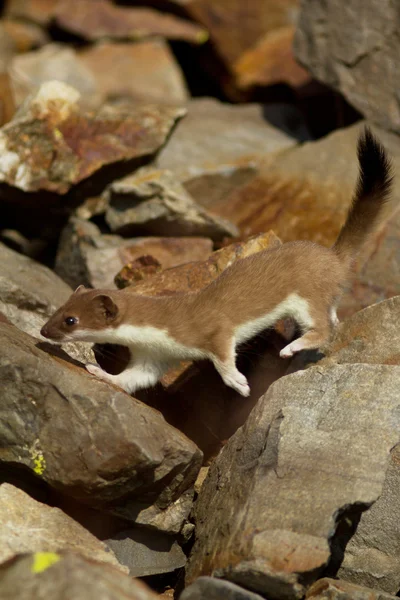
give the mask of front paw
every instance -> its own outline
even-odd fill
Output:
[[[103,378],[104,372],[102,368],[92,363],[87,363],[85,366],[86,370],[93,375],[94,375],[100,378]]]

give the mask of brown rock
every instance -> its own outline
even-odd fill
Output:
[[[213,210],[214,204],[250,179],[258,172],[260,165],[269,155],[287,150],[296,144],[295,140],[274,127],[264,118],[263,107],[255,104],[236,106],[225,104],[210,98],[190,100],[187,117],[178,124],[171,139],[157,156],[156,163],[160,168],[172,170],[193,196],[198,201],[205,207]]]
[[[0,131],[0,180],[25,191],[46,190],[64,194],[74,185],[91,175],[106,165],[150,156],[162,145],[175,121],[185,113],[183,109],[145,105],[111,107],[106,105],[95,112],[80,112],[78,106],[79,93],[73,88],[61,82],[54,81],[43,84],[36,95],[28,101],[15,118]]]
[[[323,578],[311,586],[306,595],[306,600],[391,600],[395,600],[395,596],[383,593],[381,591],[359,586],[343,581],[326,578]]]
[[[10,465],[21,465],[20,476],[27,470],[57,490],[83,503],[121,516],[135,523],[174,533],[178,532],[190,510],[193,485],[201,464],[201,453],[195,445],[179,432],[166,424],[161,414],[116,388],[103,382],[68,362],[43,351],[34,339],[10,326],[0,323],[0,357],[2,410],[4,417],[0,426],[0,444],[2,448],[0,470],[8,469]]]
[[[299,239],[306,239],[328,246],[334,243],[343,222],[353,194],[358,172],[356,149],[357,138],[364,124],[357,125],[338,131],[322,139],[265,159],[264,166],[260,173],[240,188],[212,203],[213,211],[223,217],[228,216],[244,235],[249,235],[272,228],[283,242]],[[342,318],[366,306],[389,297],[400,294],[400,212],[396,213],[369,246],[359,262],[350,293],[343,297],[339,314]],[[400,146],[398,137],[377,129],[373,130],[385,146],[393,159],[395,173],[400,167]],[[391,208],[392,212],[399,207],[400,193],[400,179],[396,176]]]
[[[106,545],[57,508],[52,508],[33,499],[23,491],[7,483],[3,483],[0,487],[0,513],[2,525],[0,532],[0,563],[3,563],[19,554],[35,552],[49,552],[68,551],[75,552],[89,559],[113,565],[126,573],[127,569],[121,566],[112,551],[110,552]]]
[[[33,23],[30,23],[10,18],[8,19],[2,19],[2,26],[4,29],[14,42],[17,52],[26,52],[45,45],[49,41],[49,37],[45,31],[39,26]]]
[[[16,45],[12,37],[3,24],[1,22],[0,27],[0,124],[1,126],[9,121],[12,117],[15,111],[15,104],[12,92],[8,69],[11,61],[16,51]]]
[[[142,582],[123,574],[112,566],[100,564],[82,557],[73,553],[53,553],[39,552],[34,554],[20,556],[0,566],[0,596],[9,600],[65,600],[65,598],[74,598],[74,600],[87,600],[92,597],[103,600],[154,600],[158,597]]]
[[[196,581],[184,590],[180,597],[180,600],[251,600],[263,600],[262,596],[261,596],[238,586],[228,581],[216,578],[206,577],[199,577]]]
[[[184,105],[188,100],[188,93],[182,72],[166,42],[161,39],[157,39],[134,43],[117,43],[103,42],[83,50],[80,54],[81,63],[91,72],[101,93],[106,99],[127,98],[141,102],[155,102],[159,104],[171,104]]]
[[[9,70],[16,104],[20,105],[28,95],[35,93],[40,86],[48,81],[61,81],[75,88],[81,95],[83,103],[88,106],[96,107],[100,105],[104,99],[97,87],[97,83],[93,74],[79,59],[74,49],[65,45],[55,44],[46,44],[42,49],[15,56],[11,63]]]
[[[150,255],[144,255],[129,263],[124,266],[119,273],[115,276],[114,281],[119,290],[148,278],[161,271],[162,269],[161,265],[158,260],[157,260]]]
[[[40,24],[41,25],[48,25],[52,18],[59,0],[6,0],[5,13],[8,17],[14,17]]]
[[[238,235],[238,230],[226,219],[222,219],[207,211],[196,203],[171,171],[163,169],[156,169],[149,167],[145,167],[134,173],[124,178],[113,182],[104,192],[109,204],[105,218],[111,230],[125,236],[146,233],[152,235],[177,236],[202,236],[209,237],[215,241],[219,241],[224,238]]]
[[[398,442],[400,419],[398,391],[400,383],[400,370],[398,366],[365,365],[355,364],[324,368],[315,367],[278,380],[259,401],[244,425],[229,441],[210,468],[209,474],[201,489],[195,507],[196,537],[187,572],[188,584],[200,575],[214,574],[261,593],[272,600],[299,599],[305,595],[305,585],[312,583],[330,559],[332,545],[340,525],[355,520],[377,500],[382,491],[390,450]]]
[[[310,82],[310,75],[294,59],[292,49],[295,28],[292,24],[272,31],[261,37],[255,46],[244,52],[234,67],[236,85],[240,90],[247,91],[252,88],[282,83],[286,83],[293,87],[300,87]]]
[[[172,15],[165,14],[149,8],[123,7],[115,5],[108,0],[96,0],[95,4],[90,0],[60,0],[55,15],[55,21],[59,27],[92,41],[103,38],[126,39],[131,39],[135,40],[153,36],[162,36],[168,39],[175,39],[187,41],[196,44],[200,44],[207,40],[208,36],[206,31],[198,25]]]
[[[400,73],[397,59],[399,48],[397,33],[400,23],[400,15],[397,4],[384,3],[374,0],[360,0],[349,3],[344,0],[332,3],[316,3],[312,0],[305,0],[301,5],[301,9],[295,43],[295,54],[298,59],[312,74],[318,80],[339,91],[361,114],[389,131],[400,132],[400,108],[398,100],[397,83]]]
[[[96,288],[115,288],[114,277],[126,264],[136,260],[144,255],[150,255],[161,264],[163,268],[171,268],[183,263],[207,259],[212,252],[212,241],[206,238],[168,238],[152,237],[124,239],[119,236],[102,234],[95,224],[72,217],[62,233],[57,253],[55,271],[74,288],[81,284]]]

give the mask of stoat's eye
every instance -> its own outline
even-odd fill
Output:
[[[65,318],[65,321],[64,321],[67,326],[71,326],[75,325],[78,321],[78,319],[74,317],[69,317]]]

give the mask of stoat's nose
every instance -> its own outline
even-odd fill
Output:
[[[41,329],[41,331],[40,332],[43,337],[47,338],[49,337],[49,333],[47,327],[47,325],[44,325]]]

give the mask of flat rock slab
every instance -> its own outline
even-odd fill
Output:
[[[349,3],[344,0],[332,3],[316,3],[312,0],[306,0],[301,3],[301,9],[295,41],[295,56],[310,72],[316,79],[341,92],[348,101],[363,115],[388,130],[400,132],[400,109],[397,84],[400,74],[400,68],[397,60],[400,44],[397,34],[400,23],[400,14],[396,3],[367,0],[357,0]]]
[[[104,383],[84,370],[52,356],[40,349],[36,340],[8,325],[0,323],[0,380],[3,418],[0,433],[2,452],[0,465],[19,464],[61,492],[91,506],[107,510],[137,523],[177,532],[190,511],[191,489],[201,465],[202,456],[198,448],[182,434],[167,424],[161,414],[113,386]]]
[[[91,0],[63,0],[58,3],[54,16],[55,21],[59,27],[84,38],[93,41],[104,38],[125,39],[135,40],[155,36],[164,37],[173,40],[182,40],[196,44],[204,43],[208,39],[208,35],[205,29],[194,23],[169,14],[165,14],[150,8],[127,7],[117,6],[108,0],[96,0],[95,6]]]
[[[359,123],[351,127],[337,131],[317,141],[304,144],[276,155],[265,156],[264,164],[258,174],[241,187],[213,202],[212,207],[213,212],[232,221],[240,230],[243,236],[273,229],[283,242],[305,239],[329,246],[333,244],[345,219],[355,187],[358,173],[358,165],[356,151],[357,139],[365,124]],[[339,315],[343,318],[364,307],[389,297],[400,294],[400,210],[400,179],[397,175],[400,171],[400,144],[398,136],[373,127],[372,131],[384,145],[392,159],[395,173],[393,194],[388,211],[388,222],[367,247],[359,261],[350,291],[341,301]],[[397,210],[397,214],[389,215]]]
[[[390,595],[377,590],[352,584],[345,581],[336,580],[327,578],[323,578],[311,586],[306,596],[306,600],[395,600],[396,596]]]
[[[0,530],[0,563],[3,563],[19,554],[35,552],[51,552],[66,551],[75,552],[89,559],[110,564],[115,566],[124,572],[127,572],[127,568],[120,565],[113,552],[108,549],[106,545],[91,534],[83,527],[57,508],[52,508],[35,500],[21,490],[4,482],[0,487],[0,520],[2,524]]]
[[[107,545],[114,553],[120,563],[128,568],[131,576],[136,577],[141,577],[165,573],[169,573],[184,566],[186,562],[186,557],[177,541],[171,536],[159,532],[136,528],[118,533],[111,538],[106,540]]]
[[[65,303],[72,292],[71,288],[51,270],[37,262],[16,252],[0,243],[0,311],[8,318],[10,322],[23,331],[34,337],[44,341],[40,333],[41,328],[59,306]],[[88,343],[79,342],[63,344],[62,348],[71,358],[84,362],[93,362],[94,355],[91,349],[92,345]]]
[[[209,237],[215,241],[219,241],[226,237],[237,236],[239,232],[237,228],[230,223],[228,219],[223,219],[205,210],[202,206],[198,205],[179,181],[173,172],[169,170],[146,167],[124,178],[113,182],[104,193],[109,205],[106,211],[105,219],[111,230],[126,236],[141,233],[146,233],[152,235],[177,236],[202,236]]]
[[[70,552],[66,553],[55,553],[39,552],[34,554],[23,555],[0,565],[0,596],[9,600],[64,600],[69,597],[78,600],[86,600],[93,598],[108,600],[154,600],[159,597],[151,591],[145,584],[122,573],[114,567],[96,562]]]
[[[195,506],[196,537],[187,572],[187,584],[200,575],[216,574],[265,595],[272,600],[301,599],[305,592],[304,582],[312,583],[331,558],[330,542],[344,511],[363,511],[377,500],[382,491],[391,449],[399,440],[400,411],[400,367],[354,364],[325,368],[314,367],[279,380],[272,385],[266,395],[261,398],[244,425],[229,441],[211,467]]]
[[[10,0],[6,3],[5,10],[6,16],[11,17],[19,18],[23,20],[34,22],[43,26],[48,25],[52,18],[59,0]]]
[[[184,108],[150,105],[110,106],[106,105],[94,112],[81,111],[79,107],[79,91],[59,81],[49,81],[41,86],[36,95],[27,100],[16,116],[0,130],[0,180],[21,190],[31,192],[43,190],[65,194],[72,186],[89,177],[102,167],[121,161],[143,158],[154,154],[164,142],[176,120],[185,114]]]
[[[167,43],[162,38],[134,43],[117,43],[105,42],[97,44],[81,51],[80,56],[81,63],[87,68],[94,78],[101,93],[106,98],[112,99],[121,98],[129,98],[137,102],[152,102],[160,104],[168,104],[185,105],[189,99],[189,94],[182,71]]]
[[[209,238],[191,237],[141,237],[126,239],[119,236],[102,234],[100,230],[94,223],[76,218],[71,218],[61,235],[56,257],[55,271],[75,289],[79,285],[83,284],[90,287],[99,288],[115,288],[114,278],[123,267],[144,256],[150,256],[160,263],[162,268],[171,268],[184,263],[208,259],[212,251],[212,242]]]
[[[199,577],[198,579],[184,590],[180,596],[180,600],[251,600],[263,600],[263,597],[245,589],[231,582],[211,577]]]

